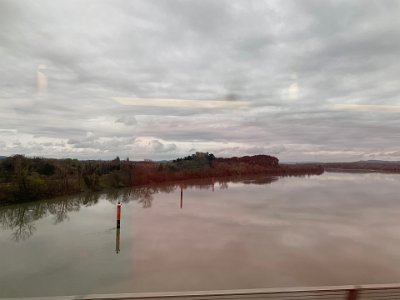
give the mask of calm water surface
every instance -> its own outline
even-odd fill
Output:
[[[0,208],[0,297],[49,296],[82,294],[250,288],[292,286],[338,285],[400,282],[400,175],[374,174],[326,173],[320,176],[250,179],[215,183],[213,188],[211,182],[203,181],[184,186],[182,202],[179,185],[167,185],[61,198],[28,204]],[[116,229],[116,203],[120,199],[122,203],[121,230]]]

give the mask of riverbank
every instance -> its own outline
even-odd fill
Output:
[[[188,180],[193,179],[216,178],[235,176],[260,175],[273,176],[308,175],[318,175],[324,172],[323,167],[319,165],[279,164],[278,158],[266,155],[225,158],[216,158],[212,153],[198,153],[171,161],[156,162],[150,161],[135,162],[117,158],[110,161],[81,161],[74,159],[62,159],[30,158],[19,155],[0,160],[0,204],[23,202],[74,194],[86,191],[98,191],[110,188],[130,187],[157,183]]]

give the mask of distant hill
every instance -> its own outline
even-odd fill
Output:
[[[368,160],[366,161],[359,161],[359,163],[363,163],[376,164],[400,164],[400,161],[392,161],[376,160]]]
[[[7,158],[6,156],[0,156],[0,160]]]
[[[320,164],[327,170],[359,170],[368,171],[383,172],[400,173],[400,161],[394,161],[372,160],[365,161],[349,162],[325,163]]]

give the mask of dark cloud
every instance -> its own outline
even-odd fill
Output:
[[[345,160],[370,158],[397,159],[400,122],[399,111],[387,112],[361,109],[363,105],[400,106],[400,65],[397,60],[400,49],[400,5],[398,1],[255,1],[133,0],[97,1],[1,0],[0,8],[0,154],[24,153],[30,155],[112,158],[117,155],[141,158],[167,159],[189,154],[193,150],[214,152],[219,155],[270,153],[284,160]],[[143,98],[247,101],[247,109],[135,106],[120,105],[112,97],[132,97]],[[360,105],[360,109],[346,110],[342,104]]]
[[[177,148],[175,144],[164,144],[158,140],[152,140],[150,143],[150,145],[152,149],[155,153],[159,153],[170,152],[176,151]]]

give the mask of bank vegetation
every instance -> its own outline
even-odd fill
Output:
[[[73,194],[89,190],[96,191],[108,188],[120,188],[172,181],[180,181],[203,178],[214,178],[230,176],[259,175],[272,175],[276,176],[318,174],[323,173],[323,167],[316,165],[281,165],[276,157],[265,155],[225,158],[216,158],[212,153],[197,153],[171,161],[156,162],[150,161],[132,161],[128,159],[122,160],[118,157],[109,161],[96,160],[54,159],[36,157],[31,158],[21,155],[17,155],[0,160],[0,204],[35,200],[63,195]]]

